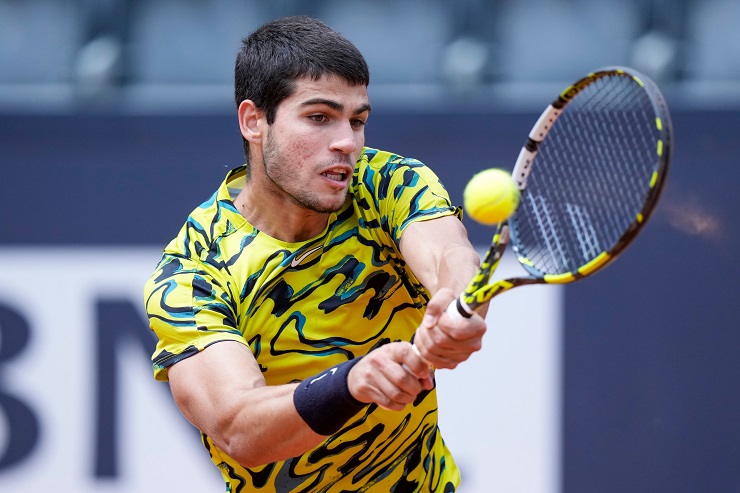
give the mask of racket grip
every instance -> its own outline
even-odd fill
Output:
[[[454,319],[471,318],[474,312],[461,298],[462,297],[458,297],[449,304],[446,310],[447,315],[451,318]]]

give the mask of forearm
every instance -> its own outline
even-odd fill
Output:
[[[221,418],[212,422],[210,433],[204,430],[218,447],[245,467],[252,467],[298,456],[322,442],[326,437],[313,431],[298,413],[293,402],[293,395],[298,384],[267,386],[242,391],[233,396],[233,401],[229,408],[223,412]]]
[[[253,467],[302,455],[339,430],[368,404],[375,403],[384,408],[400,411],[413,402],[421,391],[433,388],[430,369],[407,342],[394,342],[382,346],[361,357],[346,361],[296,384],[267,386],[259,367],[246,346],[232,343],[215,344],[195,355],[174,365],[169,371],[170,382],[175,399],[183,413],[193,424],[211,438],[217,447],[245,467]]]
[[[487,310],[487,304],[476,310],[477,314],[462,320],[444,315],[448,307],[465,289],[478,270],[481,260],[470,243],[462,223],[455,217],[442,218],[410,225],[404,233],[401,245],[402,253],[412,271],[432,295],[423,318],[414,336],[414,344],[427,362],[437,368],[454,368],[481,347],[486,327],[484,317]]]
[[[210,437],[217,447],[246,467],[252,467],[298,456],[317,445],[328,436],[336,432],[369,401],[361,402],[354,398],[349,389],[348,378],[349,372],[362,358],[347,361],[296,384],[267,386],[260,369],[246,347],[240,344],[222,343],[213,345],[200,353],[178,363],[169,370],[170,383],[175,400],[183,413],[197,428]]]
[[[478,272],[480,265],[480,257],[474,250],[462,247],[460,247],[446,255],[444,255],[440,266],[438,289],[444,288],[448,288],[457,295],[463,292],[467,288],[468,284]],[[485,318],[488,308],[488,303],[485,303],[474,310]]]
[[[289,458],[299,455],[319,444],[326,436],[311,428],[311,423],[306,421],[296,408],[294,397],[298,384],[267,386],[260,368],[247,346],[232,342],[222,342],[210,346],[199,353],[177,363],[168,370],[171,390],[179,408],[193,425],[211,438],[217,447],[245,466],[255,466]],[[329,398],[322,415],[333,416],[332,403]],[[338,383],[346,385],[346,373]]]
[[[435,289],[432,290],[432,295],[442,288],[447,288],[456,293],[462,293],[476,273],[480,264],[480,258],[476,251],[469,245],[454,244],[447,247],[440,256],[438,265],[437,282]]]
[[[216,422],[216,437],[211,436],[217,446],[246,467],[282,460],[302,454],[315,446],[328,436],[338,432],[347,422],[369,403],[375,403],[384,408],[400,411],[413,402],[422,390],[431,390],[433,385],[429,368],[407,343],[397,342],[385,345],[362,357],[344,362],[298,384],[269,387],[265,386],[253,388],[238,395],[234,405],[234,419],[226,419],[220,427]]]
[[[414,274],[429,292],[433,295],[443,288],[447,288],[457,294],[461,293],[476,273],[480,263],[480,258],[468,239],[464,225],[454,216],[447,216],[442,218],[414,223],[407,228],[402,237],[401,253]]]

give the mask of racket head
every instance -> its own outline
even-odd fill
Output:
[[[667,104],[656,84],[645,75],[624,67],[608,67],[590,74],[566,89],[549,107],[549,122],[536,124],[519,159],[531,159],[528,163],[516,162],[515,171],[526,167],[526,177],[514,177],[520,182],[521,198],[519,206],[509,221],[511,245],[521,265],[537,282],[568,283],[592,274],[606,266],[619,255],[645,225],[657,204],[666,178],[672,151],[672,126]]]

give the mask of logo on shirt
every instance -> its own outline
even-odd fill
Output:
[[[313,248],[305,252],[299,256],[292,259],[291,262],[291,267],[295,267],[299,265],[308,257],[313,253],[322,248],[321,244],[318,246]]]

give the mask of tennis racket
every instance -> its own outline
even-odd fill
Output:
[[[497,226],[492,243],[477,274],[457,300],[452,302],[446,311],[453,317],[470,317],[476,309],[494,297],[517,286],[536,284],[564,284],[574,282],[598,272],[611,262],[631,243],[647,222],[659,199],[669,166],[673,136],[668,107],[656,84],[646,76],[626,67],[609,67],[592,73],[573,84],[560,94],[539,117],[517,159],[512,175],[521,193],[519,206],[511,217]],[[527,275],[491,282],[491,277],[509,244]]]

